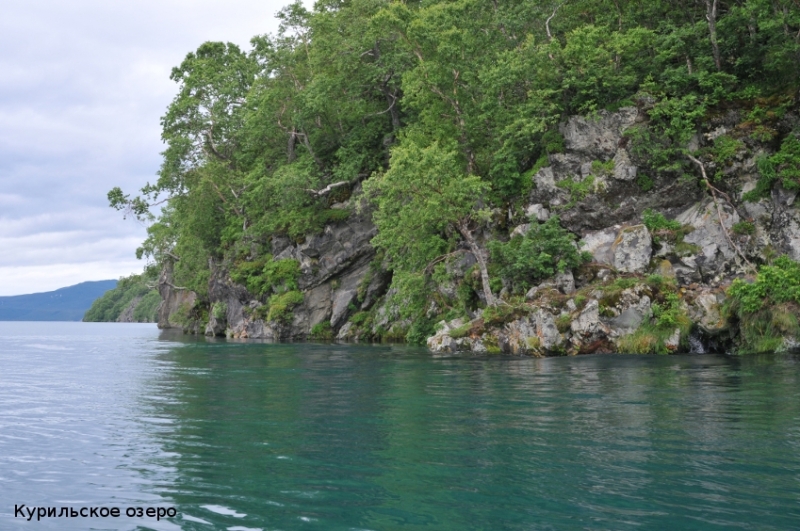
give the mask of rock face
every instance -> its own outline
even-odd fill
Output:
[[[303,303],[293,309],[291,322],[281,325],[261,321],[246,316],[241,309],[246,305],[255,305],[249,294],[228,290],[229,296],[233,294],[237,304],[228,306],[228,334],[235,337],[265,338],[270,339],[307,338],[315,326],[328,322],[332,330],[338,330],[350,315],[362,281],[365,277],[375,253],[369,242],[377,232],[367,215],[355,216],[346,222],[326,226],[322,234],[311,236],[302,244],[287,245],[274,259],[293,258],[299,262],[301,273],[298,284],[304,295]],[[374,302],[376,286],[372,284],[371,294]]]
[[[648,230],[644,225],[635,225],[637,226],[623,228],[618,234],[617,237],[611,247],[612,261],[612,265],[620,271],[631,273],[641,273],[645,271],[649,264],[652,253],[652,239]]]
[[[535,214],[540,222],[540,214],[559,214],[563,226],[584,237],[591,233],[605,230],[616,225],[626,226],[639,224],[642,211],[649,208],[675,213],[692,205],[703,197],[702,191],[696,184],[684,179],[655,179],[652,189],[645,191],[635,181],[642,173],[626,147],[625,131],[644,118],[634,106],[612,113],[601,111],[597,117],[589,118],[574,116],[561,125],[560,130],[564,136],[566,152],[549,155],[549,165],[539,170],[532,178],[534,186],[529,196],[525,213]],[[582,182],[592,189],[587,195],[577,194],[570,190],[569,182]]]
[[[731,234],[733,225],[740,221],[738,213],[731,208],[720,207],[719,213],[711,200],[705,200],[699,202],[680,214],[676,219],[679,223],[692,227],[693,231],[684,238],[685,243],[697,246],[699,252],[694,255],[692,264],[684,262],[686,266],[690,267],[694,266],[699,274],[700,278],[706,281],[730,267],[736,258],[736,252],[726,233]],[[718,221],[721,216],[722,224]]]
[[[581,243],[581,250],[589,252],[597,263],[605,264],[624,272],[635,273],[642,273],[648,268],[652,254],[652,238],[647,228],[643,225],[635,225],[633,226],[615,226],[600,230],[587,232]]]
[[[366,213],[339,223],[326,225],[321,233],[309,236],[303,243],[294,243],[285,238],[273,238],[272,249],[275,260],[292,259],[299,263],[300,273],[297,283],[303,295],[303,302],[292,307],[289,321],[265,321],[263,313],[258,311],[267,302],[230,279],[227,263],[213,263],[208,293],[210,310],[207,323],[197,323],[199,330],[209,336],[222,335],[235,338],[255,338],[277,340],[309,337],[315,326],[326,324],[332,330],[338,330],[355,311],[369,309],[384,293],[391,278],[383,274],[368,274],[375,252],[369,242],[377,232]],[[159,314],[159,326],[163,328],[193,328],[179,318],[181,305],[192,307],[197,299],[196,294],[175,289],[171,282],[171,270],[165,269],[159,286],[163,301]],[[360,308],[353,310],[361,289],[365,298],[359,302]]]
[[[187,329],[187,324],[183,318],[194,305],[197,300],[197,295],[193,291],[181,289],[173,284],[173,268],[171,262],[167,262],[159,278],[158,287],[159,294],[161,295],[162,301],[158,309],[158,327],[162,329],[168,329],[172,328]]]
[[[560,126],[559,130],[563,134],[567,150],[596,158],[608,159],[615,156],[618,151],[623,132],[636,122],[638,114],[637,109],[633,107],[628,107],[613,113],[603,110],[593,117],[573,116]]]
[[[720,290],[716,290],[705,288],[687,298],[688,303],[689,317],[704,334],[715,336],[727,332],[730,326],[724,316],[722,309],[725,302],[725,294]]]

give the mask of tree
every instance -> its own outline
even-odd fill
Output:
[[[241,217],[243,213],[238,203],[240,190],[236,190],[236,180],[219,172],[236,172],[239,166],[238,139],[242,130],[245,99],[259,66],[232,43],[205,42],[194,52],[188,54],[180,66],[173,68],[170,78],[179,84],[179,92],[161,119],[162,139],[167,145],[156,183],[143,186],[140,196],[132,198],[117,187],[111,190],[108,195],[111,206],[119,210],[125,210],[140,219],[152,219],[150,208],[164,203],[174,196],[186,195],[201,183],[210,186],[226,208]],[[200,171],[208,164],[216,165],[216,171]]]
[[[393,150],[390,169],[382,174],[378,174],[365,183],[365,192],[378,206],[373,218],[379,231],[372,244],[385,249],[394,267],[401,270],[422,271],[432,261],[444,254],[454,246],[453,235],[458,234],[463,238],[475,257],[480,269],[483,291],[487,304],[493,305],[495,301],[491,291],[487,266],[484,255],[473,234],[480,217],[478,206],[481,198],[490,190],[489,184],[476,175],[463,174],[460,168],[465,164],[456,145],[442,145],[435,143],[423,147],[413,139],[405,139],[403,143]]]

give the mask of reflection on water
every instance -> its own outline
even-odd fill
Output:
[[[601,356],[549,359],[433,357],[425,351],[408,347],[214,342],[163,335],[143,327],[137,336],[123,325],[108,325],[113,334],[14,334],[0,322],[0,351],[0,485],[1,513],[13,513],[13,503],[53,505],[73,500],[100,505],[176,505],[180,516],[166,523],[143,519],[98,522],[105,529],[334,529],[490,529],[791,529],[800,521],[800,367],[797,358],[766,356],[737,359],[706,355],[671,357]],[[86,528],[72,522],[26,523],[0,515],[0,528]],[[72,423],[71,431],[56,422],[48,433],[55,413]]]

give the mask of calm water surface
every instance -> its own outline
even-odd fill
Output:
[[[594,356],[538,360],[431,356],[426,350],[401,347],[213,342],[160,334],[154,325],[1,322],[0,327],[0,529],[303,530],[489,530],[800,529],[800,358],[767,356],[734,359],[716,356]],[[14,503],[30,506],[64,506],[177,507],[178,516],[167,521],[150,518],[51,518],[38,522],[13,517]]]

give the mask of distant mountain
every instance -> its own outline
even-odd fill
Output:
[[[81,321],[86,311],[91,307],[93,302],[109,290],[114,289],[117,284],[117,280],[105,280],[101,281],[90,281],[48,292],[23,295],[0,297],[0,321]]]

